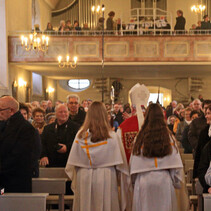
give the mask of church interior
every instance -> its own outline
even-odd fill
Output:
[[[211,22],[207,21],[208,28],[204,27],[207,18],[211,17],[211,0],[205,0],[83,0],[0,0],[0,96],[12,95],[18,102],[29,103],[36,101],[40,102],[50,100],[54,105],[57,101],[65,102],[68,95],[77,94],[81,101],[100,101],[110,105],[131,103],[129,94],[132,87],[138,83],[146,86],[149,91],[149,102],[154,103],[159,102],[162,107],[168,107],[171,102],[176,102],[184,105],[183,109],[196,99],[211,99]],[[189,170],[194,164],[192,152],[184,155],[184,149],[179,149],[182,154],[181,158],[184,166],[185,178],[187,183],[185,188],[188,196],[188,210],[183,209],[186,205],[180,194],[180,211],[201,210],[200,207],[205,206],[204,211],[211,210],[211,193],[202,203],[202,192],[199,199],[197,195],[194,181]],[[47,203],[58,201],[60,211],[65,211],[64,204],[72,206],[73,197],[51,199]],[[176,28],[180,11],[186,20],[182,28]],[[46,210],[46,195],[42,195],[45,208],[36,208],[40,210]],[[109,28],[108,18],[112,17],[112,27]],[[43,168],[41,174],[46,175]],[[60,173],[54,171],[53,176]]]

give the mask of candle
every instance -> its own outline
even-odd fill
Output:
[[[25,46],[27,46],[28,37],[27,39],[26,37],[24,38],[25,42]]]
[[[21,43],[23,46],[24,42],[24,36],[22,34],[21,39]]]
[[[95,10],[95,6],[91,6],[93,7],[91,9],[93,13]]]
[[[69,56],[66,57],[66,61],[68,64],[69,60]]]
[[[41,38],[37,38],[37,44],[39,45],[41,40],[39,39]]]
[[[77,57],[75,55],[74,60],[75,65],[77,62]]]
[[[96,10],[97,14],[100,10],[100,7],[99,4]]]
[[[45,40],[45,35],[43,35],[42,38],[42,44],[44,44]]]
[[[61,63],[62,57],[60,55],[58,58],[59,65]]]
[[[46,46],[48,46],[49,37],[44,38],[46,39]]]
[[[33,38],[33,34],[30,34],[30,39],[32,43]]]

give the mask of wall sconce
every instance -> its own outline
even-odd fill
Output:
[[[76,69],[77,63],[78,58],[75,56],[74,55],[73,62],[70,62],[70,57],[68,56],[66,56],[66,61],[63,62],[62,59],[61,55],[60,57],[59,55],[58,60],[59,68],[61,68],[68,67],[66,68],[70,67],[74,69],[75,67]]]
[[[18,86],[16,79],[13,83],[13,87],[16,87],[14,88],[18,87]]]
[[[46,93],[50,93],[49,94],[54,92],[55,90],[55,89],[49,86],[46,90]]]
[[[25,81],[21,78],[19,78],[18,83],[18,87],[22,88],[20,87],[26,87],[27,86],[27,82]],[[15,82],[16,82],[16,81],[15,80]]]

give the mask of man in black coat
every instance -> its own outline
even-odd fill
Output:
[[[19,105],[17,101],[13,97],[9,96],[4,97],[0,98],[0,121],[5,121],[5,125],[0,133],[0,187],[5,188],[5,192],[31,192],[32,188],[32,153],[33,145],[35,130],[31,124],[23,118],[22,114],[18,111],[19,109]]]
[[[198,168],[198,177],[201,184],[203,188],[203,192],[206,193],[208,193],[208,189],[210,188],[209,184],[208,186],[205,180],[205,175],[209,167],[211,160],[211,141],[209,141],[205,146],[202,151],[200,160]]]
[[[186,20],[185,19],[183,16],[183,11],[182,10],[178,10],[177,12],[177,16],[178,16],[176,19],[176,24],[174,28],[175,31],[178,30],[180,31],[177,33],[182,34],[185,32],[183,32],[185,29]]]
[[[45,127],[41,136],[42,144],[42,150],[40,163],[42,166],[55,167],[65,167],[69,154],[70,150],[76,134],[79,128],[79,125],[69,119],[69,114],[67,106],[63,104],[61,104],[56,107],[55,111],[56,115],[56,121],[53,123],[49,125],[45,126]]]
[[[199,138],[198,144],[196,150],[194,162],[193,174],[193,178],[197,178],[198,176],[198,168],[202,152],[202,151],[205,146],[211,139],[208,135],[208,133],[210,125],[207,125],[201,132]]]

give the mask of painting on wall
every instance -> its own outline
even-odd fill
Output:
[[[13,81],[12,86],[12,95],[17,101],[18,99],[18,86],[16,81]]]
[[[43,94],[43,87],[42,76],[38,74],[34,73],[32,73],[32,83],[33,83],[32,87],[33,91],[33,95],[37,95],[42,96]]]

